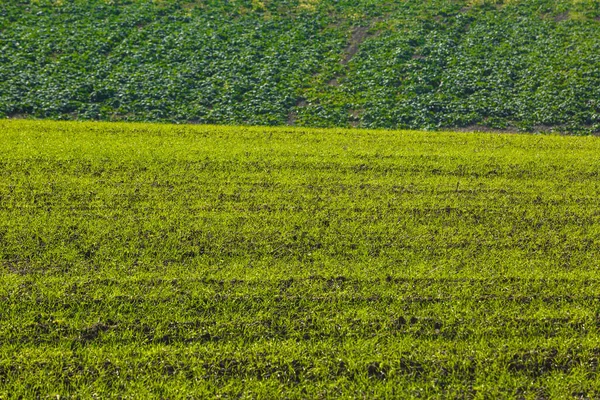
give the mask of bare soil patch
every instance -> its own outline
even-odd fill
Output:
[[[349,45],[345,51],[345,56],[341,62],[344,66],[351,60],[358,51],[360,46],[368,36],[368,27],[357,27],[353,30]]]

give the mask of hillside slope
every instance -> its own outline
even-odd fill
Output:
[[[600,0],[516,0],[512,1],[436,0],[256,0],[206,1],[8,0],[0,8],[0,115],[14,117],[191,122],[199,123],[436,129],[444,127],[487,128],[532,131],[600,132]]]

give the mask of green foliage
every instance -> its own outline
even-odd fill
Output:
[[[239,397],[244,398],[461,398],[592,398],[600,396],[598,374],[600,351],[600,206],[600,140],[594,137],[417,132],[22,121],[0,121],[0,398],[92,398],[96,397],[169,398]]]
[[[486,1],[447,0],[407,1],[370,0],[354,1],[322,0],[166,1],[50,0],[28,1],[6,0],[0,11],[0,115],[43,118],[160,121],[234,124],[324,126],[358,126],[374,128],[411,128],[476,127],[581,133],[600,132],[600,1],[544,0]]]

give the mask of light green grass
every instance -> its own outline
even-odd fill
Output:
[[[600,396],[598,370],[600,359],[600,138],[582,137],[275,128],[1,121],[0,136],[0,398],[94,398],[211,398],[216,396],[257,398],[382,397],[417,398],[563,398]]]

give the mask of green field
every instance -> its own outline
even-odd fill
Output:
[[[600,398],[600,137],[394,131],[21,121],[2,121],[0,132],[0,398],[330,398]]]
[[[2,0],[0,10],[0,118],[144,121],[215,124],[422,129],[435,130],[450,128],[600,134],[600,0]]]

